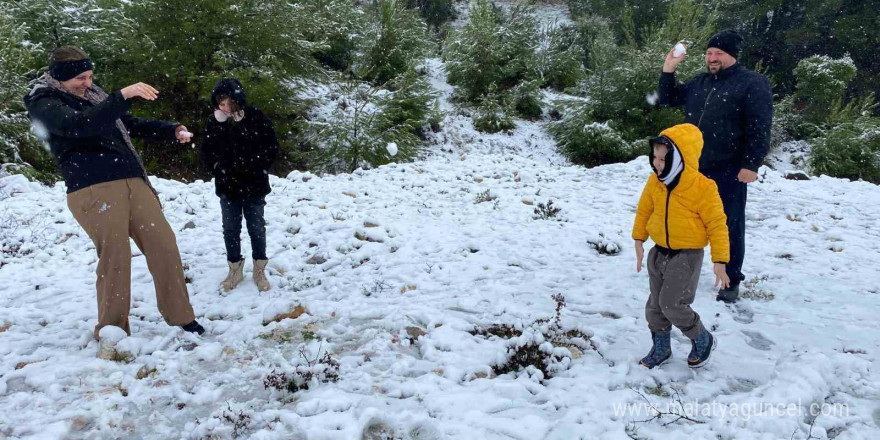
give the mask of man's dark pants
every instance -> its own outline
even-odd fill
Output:
[[[714,181],[717,185],[727,219],[730,244],[730,260],[725,269],[731,281],[731,286],[738,284],[746,278],[742,272],[745,250],[745,209],[747,198],[747,184],[736,180],[740,169],[738,168],[706,169],[701,168],[700,172]]]

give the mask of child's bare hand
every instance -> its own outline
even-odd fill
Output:
[[[726,264],[722,263],[714,263],[713,271],[716,277],[715,285],[716,287],[720,284],[722,288],[728,288],[730,285],[730,280],[726,272]]]
[[[635,247],[637,262],[637,272],[640,272],[642,268],[642,261],[644,256],[643,241],[635,240]]]

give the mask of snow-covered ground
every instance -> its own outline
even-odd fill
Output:
[[[154,180],[187,266],[192,303],[208,334],[198,338],[166,325],[157,312],[152,282],[142,255],[134,249],[132,276],[132,336],[120,342],[133,356],[129,363],[100,360],[91,333],[96,320],[94,247],[67,210],[63,184],[48,189],[13,176],[0,183],[0,378],[0,437],[19,439],[185,438],[324,439],[735,439],[880,439],[880,378],[875,363],[880,353],[880,227],[880,187],[824,177],[806,181],[785,180],[777,170],[761,169],[762,179],[749,187],[746,297],[735,308],[715,302],[709,261],[705,262],[695,308],[720,341],[709,367],[694,371],[684,365],[690,342],[675,330],[673,362],[650,371],[635,364],[651,347],[643,310],[648,288],[647,273],[636,273],[630,234],[637,198],[650,171],[647,159],[589,169],[569,165],[554,152],[552,140],[538,124],[521,122],[515,133],[486,135],[475,132],[467,117],[452,113],[425,160],[323,178],[300,172],[272,179],[267,211],[271,291],[260,294],[250,279],[250,259],[243,285],[224,297],[217,288],[226,272],[219,205],[211,183]],[[506,340],[472,335],[474,327],[495,324],[525,325],[554,314],[557,293],[565,295],[562,323],[585,333],[595,347],[571,358],[570,368],[543,382],[536,374],[493,375],[491,366],[505,360]],[[273,372],[288,372],[325,352],[339,360],[339,380],[293,393],[264,388],[264,379]],[[680,402],[693,421],[650,420],[645,399],[664,412]],[[555,219],[535,219],[534,207],[549,200],[562,209]],[[271,322],[274,316],[298,305],[308,311],[297,318]],[[590,242],[618,244],[621,253],[602,256]],[[438,61],[428,61],[436,88],[445,94]],[[245,232],[244,255],[250,254]]]

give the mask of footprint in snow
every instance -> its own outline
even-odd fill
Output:
[[[731,305],[727,305],[728,309],[733,313],[733,319],[737,322],[744,324],[751,324],[754,320],[754,313],[748,305],[738,303]]]
[[[764,351],[769,351],[772,345],[776,344],[770,340],[760,333],[755,331],[745,330],[740,331],[748,338],[747,343],[750,346],[756,349]]]

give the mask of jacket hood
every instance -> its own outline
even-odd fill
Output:
[[[47,73],[32,82],[32,86],[27,94],[23,99],[26,106],[38,98],[49,95],[68,95],[73,97],[77,96],[58,88],[58,86],[53,85],[53,82],[57,83],[57,81],[50,78]]]
[[[678,148],[684,161],[685,169],[689,169],[697,172],[699,168],[699,161],[703,147],[703,137],[701,132],[695,125],[688,123],[673,126],[663,131],[660,135],[668,138],[674,142]]]
[[[228,96],[234,100],[242,110],[246,105],[246,93],[241,82],[239,80],[232,78],[223,78],[215,86],[212,92],[211,101],[213,108],[218,108],[219,103],[218,100],[219,96],[224,95]]]

